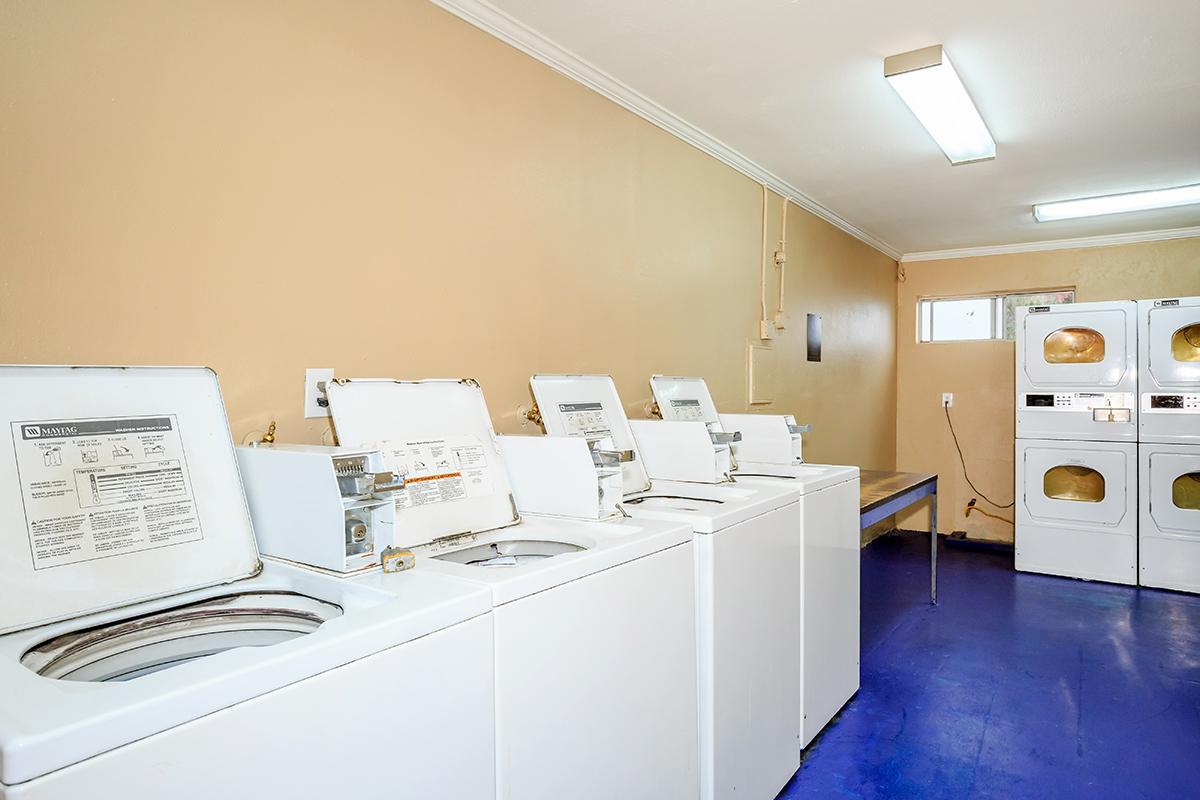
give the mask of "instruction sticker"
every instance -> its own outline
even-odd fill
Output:
[[[35,570],[128,554],[203,539],[175,415],[148,417],[13,422],[11,427],[30,547]]]
[[[701,407],[699,399],[673,399],[669,401],[672,412],[671,419],[678,421],[704,421],[704,413]]]
[[[396,508],[402,509],[487,495],[492,492],[493,482],[485,448],[475,436],[465,435],[441,439],[385,443],[382,447],[389,469],[405,479],[405,488],[394,493]]]
[[[567,435],[592,439],[600,438],[611,435],[611,429],[601,402],[576,402],[574,403],[559,403],[558,408],[562,416]]]

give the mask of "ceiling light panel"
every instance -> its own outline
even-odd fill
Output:
[[[1035,220],[1045,222],[1182,206],[1200,203],[1200,184],[1178,187],[1037,204],[1033,208]]]
[[[884,62],[884,76],[954,165],[993,159],[996,154],[996,143],[940,44],[925,48],[886,58]]]

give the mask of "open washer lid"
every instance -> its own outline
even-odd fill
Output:
[[[0,366],[0,559],[0,634],[252,576],[261,568],[217,378],[213,371],[200,367],[118,367]]]
[[[442,379],[410,381],[383,379],[340,379],[328,384],[326,394],[340,445],[381,449],[390,468],[407,479],[405,488],[392,494],[396,499],[396,545],[413,547],[446,537],[501,528],[520,521],[483,393],[478,383],[470,379]]]
[[[623,490],[626,495],[649,490],[651,483],[613,379],[607,375],[542,375],[533,375],[530,384],[541,414],[546,432],[550,435],[581,437],[591,439],[611,437],[616,450],[633,450],[637,455],[633,461],[622,463]]]
[[[703,421],[715,432],[723,432],[721,421],[705,379],[697,377],[669,376],[655,374],[650,379],[651,389],[663,420],[672,421]]]

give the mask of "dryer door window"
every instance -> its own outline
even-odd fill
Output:
[[[1170,388],[1185,391],[1200,391],[1200,307],[1192,306],[1174,307],[1158,307],[1150,309],[1144,334],[1147,338],[1148,370],[1158,388]],[[1152,391],[1157,387],[1145,386],[1140,391]]]
[[[1200,510],[1200,472],[1194,472],[1181,475],[1172,482],[1172,501],[1176,507],[1186,510]]]
[[[1180,328],[1172,335],[1171,348],[1173,358],[1177,361],[1188,363],[1200,362],[1200,321]]]
[[[1060,465],[1047,470],[1043,477],[1043,491],[1047,498],[1075,502],[1099,503],[1105,499],[1105,479],[1101,473],[1089,467],[1076,465]]]
[[[1105,340],[1103,335],[1095,330],[1083,327],[1065,327],[1057,330],[1048,335],[1043,342],[1043,359],[1050,364],[1091,364],[1103,362],[1105,354]]]

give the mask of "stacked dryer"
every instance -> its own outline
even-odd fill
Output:
[[[1016,566],[1017,570],[1128,584],[1137,584],[1138,510],[1137,304],[1133,300],[1019,308],[1016,321]]]
[[[1139,435],[1139,583],[1148,586],[1200,593],[1200,297],[1138,301],[1138,321],[1140,378]]]

